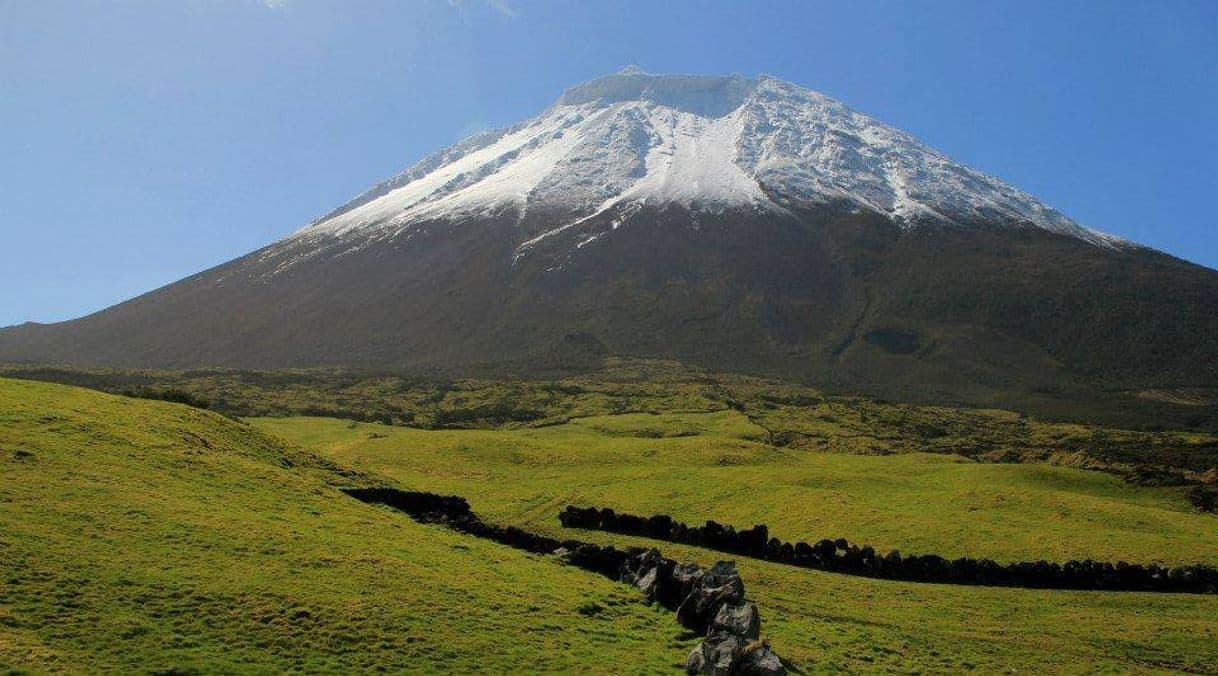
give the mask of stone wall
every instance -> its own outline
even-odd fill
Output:
[[[575,540],[559,540],[529,532],[513,526],[501,526],[480,521],[464,498],[383,487],[341,489],[348,495],[364,502],[385,505],[402,511],[420,522],[441,524],[460,532],[488,539],[530,552],[557,555],[569,564],[636,587],[650,600],[676,612],[678,620],[683,626],[705,637],[687,658],[687,673],[720,676],[779,676],[787,673],[784,664],[760,636],[761,620],[756,604],[745,598],[744,583],[733,562],[719,561],[709,569],[663,557],[657,549],[629,548],[624,550]]]
[[[808,568],[879,578],[919,582],[1060,589],[1194,593],[1218,593],[1218,568],[1200,565],[1170,567],[1085,560],[1060,563],[1042,561],[1000,564],[989,559],[966,557],[950,560],[937,555],[903,555],[896,550],[883,555],[870,546],[853,544],[844,539],[789,543],[770,536],[765,524],[739,530],[710,520],[701,526],[690,526],[665,515],[647,517],[617,513],[613,510],[569,506],[558,516],[564,527],[589,529],[650,538],[711,549],[728,553]]]

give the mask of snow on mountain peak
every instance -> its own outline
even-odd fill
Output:
[[[617,103],[645,102],[706,117],[720,117],[741,106],[759,81],[736,76],[725,77],[647,74],[634,67],[627,67],[624,71],[569,88],[559,99],[557,106],[567,106],[595,103],[608,106]]]
[[[1121,240],[1083,227],[1029,195],[997,179],[957,163],[904,132],[875,121],[826,96],[771,77],[652,75],[633,66],[569,89],[543,114],[510,128],[480,133],[429,157],[366,192],[297,233],[296,237],[399,233],[424,220],[455,220],[512,209],[523,224],[529,213],[568,214],[567,222],[526,240],[521,249],[613,208],[627,210],[645,204],[677,203],[699,209],[747,208],[780,210],[818,204],[844,204],[885,214],[906,228],[926,221],[959,226],[991,224],[1035,226],[1104,246],[1116,246]]]

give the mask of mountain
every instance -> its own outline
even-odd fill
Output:
[[[1080,225],[1034,197],[950,158],[828,97],[770,77],[650,75],[633,68],[571,88],[542,114],[510,128],[480,133],[415,164],[288,237],[253,253],[84,318],[52,325],[25,325],[0,331],[0,359],[144,367],[240,367],[342,366],[383,371],[500,372],[520,374],[590,368],[607,355],[662,357],[723,369],[762,373],[871,393],[991,404],[1015,392],[1215,387],[1218,375],[1218,273]]]

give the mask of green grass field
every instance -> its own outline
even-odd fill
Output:
[[[800,385],[728,373],[714,373],[677,362],[607,358],[598,372],[556,380],[440,380],[327,371],[131,371],[0,364],[0,375],[43,380],[153,398],[166,398],[245,418],[307,416],[331,417],[426,429],[513,429],[550,426],[584,418],[631,413],[654,413],[741,411],[764,432],[765,442],[783,448],[869,455],[920,452],[954,455],[997,462],[1032,461],[1103,470],[1144,486],[1209,482],[1218,486],[1218,435],[1194,429],[1162,430],[1158,424],[1140,425],[1135,429],[1050,421],[1007,410],[918,405],[831,394]],[[1146,401],[1129,396],[1139,411],[1123,424],[1155,416]]]
[[[711,518],[741,527],[765,522],[775,534],[790,541],[843,537],[884,550],[1013,560],[1086,558],[1167,563],[1218,563],[1218,518],[1196,512],[1183,498],[1183,489],[1140,487],[1106,474],[1050,465],[981,463],[950,455],[910,454],[871,456],[779,449],[764,444],[765,433],[736,411],[705,414],[629,415],[584,418],[566,424],[534,429],[428,431],[318,418],[257,419],[254,426],[349,465],[383,474],[413,488],[465,495],[486,517],[539,526],[554,525],[557,513],[568,503],[609,507],[638,514],[667,513],[691,523]]]
[[[1218,562],[1218,534],[1213,516],[1193,513],[1177,489],[1136,487],[1107,474],[1037,464],[986,464],[943,455],[857,456],[775,449],[762,443],[765,433],[738,413],[598,416],[540,429],[424,431],[318,418],[259,419],[253,425],[347,464],[387,475],[412,488],[464,494],[484,517],[567,537],[554,517],[569,502],[609,506],[638,513],[664,512],[692,522],[710,517],[742,526],[764,521],[780,536],[791,539],[839,536],[911,552],[981,555],[1002,559],[1091,557],[1143,561]],[[809,671],[1052,671],[1056,672],[1218,670],[1218,598],[1201,596],[1047,591],[909,584],[848,577],[747,560],[740,562],[747,585],[762,607],[766,630],[779,652]],[[716,553],[666,544],[666,553],[710,563]],[[577,536],[604,543],[649,545],[648,541],[582,531]]]
[[[387,670],[391,672],[582,671],[587,664],[616,665],[624,672],[670,673],[694,641],[683,640],[671,614],[641,605],[629,588],[544,558],[413,522],[400,515],[351,500],[327,484],[351,482],[310,457],[236,422],[183,406],[121,398],[60,386],[0,379],[0,670],[143,673],[160,669],[236,672]]]
[[[242,423],[186,406],[118,397],[70,387],[0,379],[0,670],[132,673],[171,669],[222,672],[304,671],[673,673],[697,639],[683,636],[671,613],[644,605],[632,589],[559,563],[431,526],[349,499],[333,486],[383,482],[466,495],[483,518],[598,542],[652,544],[603,533],[561,531],[555,516],[570,501],[747,525],[763,520],[784,539],[839,535],[885,547],[1010,559],[1087,557],[1172,562],[1218,562],[1217,518],[1189,511],[1178,488],[1139,488],[1106,474],[1042,465],[985,464],[945,455],[859,456],[767,446],[768,433],[735,411],[685,414],[599,416],[541,428],[429,431],[318,418],[257,419]],[[1043,591],[911,584],[849,577],[747,560],[740,567],[777,652],[808,672],[878,671],[1218,672],[1218,596]],[[709,564],[718,554],[667,544],[665,554]]]

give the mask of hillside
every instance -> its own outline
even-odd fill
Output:
[[[616,664],[629,673],[666,673],[684,657],[671,616],[635,602],[628,588],[545,559],[431,527],[353,501],[328,485],[361,479],[242,424],[184,406],[122,398],[74,388],[0,379],[0,581],[0,669],[37,672],[126,673],[162,670],[217,672],[349,671],[509,671],[524,664],[538,671],[582,671],[587,664]],[[579,611],[591,603],[602,609],[594,617]]]
[[[993,465],[929,455],[857,456],[777,449],[762,443],[766,433],[732,410],[714,413],[631,414],[586,418],[543,428],[506,430],[422,430],[317,418],[277,418],[250,421],[256,426],[347,464],[382,473],[416,489],[462,493],[485,517],[555,536],[656,547],[656,541],[560,528],[556,515],[567,503],[608,506],[627,512],[673,514],[696,524],[711,518],[741,527],[763,522],[778,536],[793,538],[842,537],[904,552],[996,557],[1002,561],[1082,557],[1145,562],[1216,562],[1215,516],[1193,512],[1176,488],[1136,488],[1104,474],[1038,465]],[[765,616],[765,631],[781,654],[809,672],[997,672],[1191,671],[1213,673],[1218,650],[1218,597],[1132,593],[1055,592],[876,581],[740,559],[741,572]],[[717,553],[662,542],[666,554],[708,563]]]
[[[187,403],[238,417],[323,416],[428,429],[489,429],[549,426],[588,417],[628,413],[716,412],[737,410],[763,431],[766,444],[797,451],[823,451],[867,455],[920,452],[956,455],[993,462],[1047,462],[1107,471],[1135,483],[1179,485],[1201,481],[1218,470],[1218,415],[1204,400],[1176,404],[1123,395],[1120,408],[1105,413],[1110,425],[1083,424],[1078,421],[1100,416],[1097,411],[1068,401],[1050,409],[1055,415],[1045,419],[1003,409],[930,406],[832,394],[782,381],[711,372],[670,361],[607,359],[596,372],[559,379],[439,379],[394,377],[328,370],[284,371],[156,371],[0,365],[0,375],[77,385],[111,392]],[[1173,425],[1192,429],[1164,430]]]
[[[1140,487],[1099,472],[1040,464],[981,463],[957,456],[910,453],[894,455],[851,455],[769,446],[766,432],[737,411],[707,413],[628,414],[582,418],[564,424],[513,430],[416,430],[319,418],[252,418],[252,425],[347,465],[384,475],[417,489],[466,496],[484,515],[549,530],[557,526],[556,514],[568,503],[607,506],[635,514],[664,513],[695,524],[710,519],[743,527],[760,522],[793,541],[844,538],[873,545],[881,551],[932,552],[948,557],[983,556],[1002,561],[1086,559],[1174,564],[1218,562],[1218,517],[1193,510],[1181,487]]]
[[[1200,389],[1212,398],[1218,379],[1218,273],[1082,226],[1031,196],[823,95],[771,78],[664,76],[628,71],[575,86],[539,115],[510,128],[482,133],[423,160],[300,230],[260,250],[87,317],[52,325],[28,324],[0,331],[0,360],[141,368],[244,368],[344,367],[393,374],[527,376],[594,371],[606,356],[667,358],[718,370],[775,376],[831,389],[899,399],[1048,411],[1082,404],[1108,416],[1122,406],[1120,391]]]
[[[1,520],[0,666],[21,671],[371,671],[551,672],[672,673],[696,639],[681,633],[669,612],[643,605],[636,591],[556,562],[414,521],[345,497],[332,484],[397,481],[409,487],[462,489],[487,518],[558,534],[555,506],[567,500],[605,501],[632,508],[659,506],[692,518],[765,519],[789,536],[833,528],[855,537],[953,551],[980,549],[988,541],[1012,553],[1125,555],[1141,560],[1170,541],[1189,545],[1152,558],[1212,560],[1212,531],[1169,489],[1144,489],[1076,470],[974,464],[935,456],[858,457],[784,452],[756,441],[759,430],[735,412],[601,417],[541,429],[424,431],[334,420],[281,418],[245,424],[181,405],[119,397],[65,386],[0,379]],[[1117,670],[1210,672],[1218,657],[1218,598],[1199,595],[1044,591],[943,586],[867,580],[747,560],[739,562],[749,589],[765,613],[766,633],[784,657],[807,672],[834,670]],[[717,553],[672,545],[665,553],[709,565]],[[756,501],[757,472],[786,499]],[[950,526],[968,513],[985,528],[964,537]],[[580,538],[622,546],[633,539],[583,531]],[[772,470],[795,471],[792,482],[776,482]],[[279,436],[312,448],[302,452]]]

